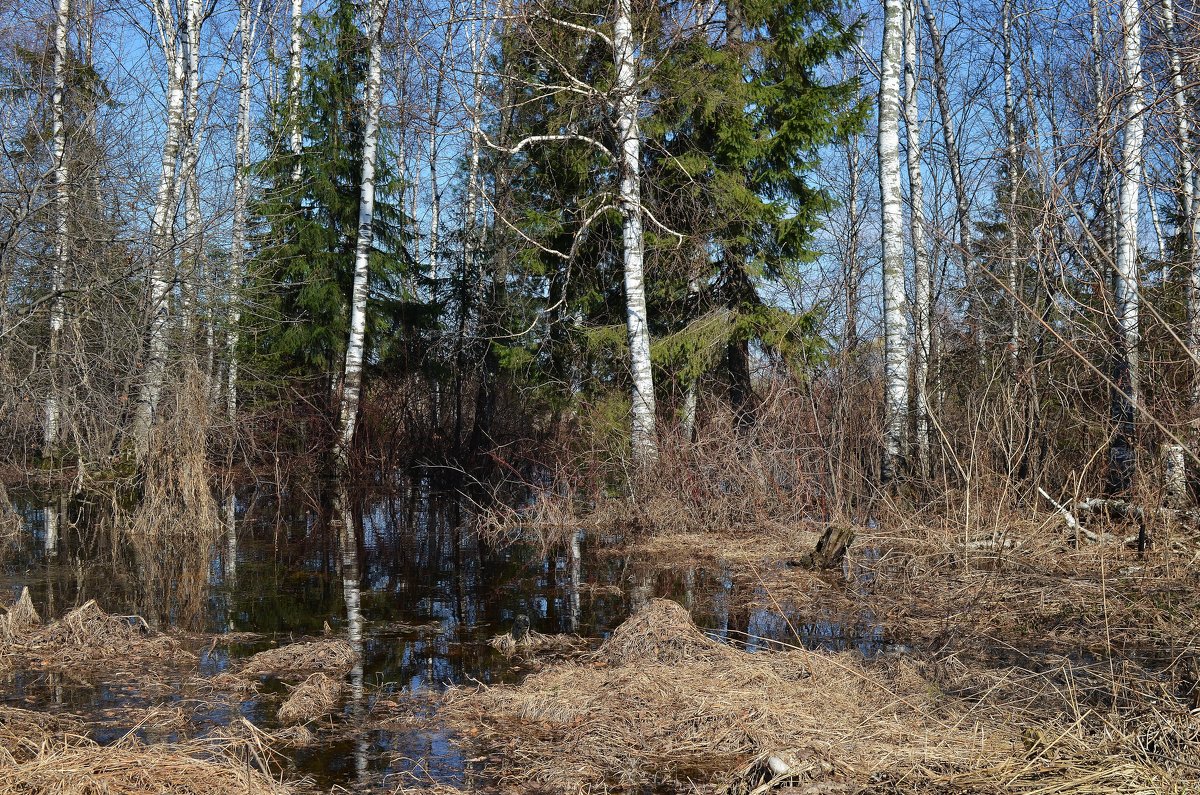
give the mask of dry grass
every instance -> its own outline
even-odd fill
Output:
[[[489,639],[488,644],[507,658],[517,655],[530,656],[567,656],[578,652],[587,647],[587,641],[579,636],[562,634],[546,635],[529,629],[520,640],[515,639],[511,631]]]
[[[0,766],[0,795],[288,795],[290,788],[253,768],[246,757],[246,750],[229,741],[162,745],[142,745],[128,738],[115,745],[102,746],[79,737],[63,742],[46,743],[29,757]]]
[[[257,653],[251,657],[237,673],[243,677],[270,676],[282,678],[289,677],[293,678],[315,672],[323,672],[329,674],[346,674],[352,667],[356,658],[355,652],[347,641],[338,639],[325,639],[315,641],[291,644]]]
[[[0,705],[0,762],[11,764],[27,761],[37,756],[42,749],[54,743],[63,743],[67,737],[82,735],[83,723],[74,717],[27,710],[10,706]]]
[[[3,608],[4,612],[0,616],[0,644],[7,645],[16,643],[21,639],[25,637],[37,626],[41,623],[41,619],[33,605],[28,587],[23,587],[19,598],[12,604]]]
[[[1003,699],[947,693],[944,669],[926,672],[913,660],[892,660],[868,665],[852,654],[834,655],[797,650],[749,655],[705,637],[675,603],[656,600],[616,630],[593,658],[557,665],[531,675],[518,686],[451,691],[446,708],[454,723],[488,754],[485,770],[503,786],[521,792],[606,792],[658,787],[665,791],[767,792],[745,784],[761,775],[762,760],[769,754],[786,760],[790,771],[776,785],[845,785],[849,791],[1076,792],[1179,792],[1165,766],[1129,749],[1127,734],[1112,730],[1110,739],[1085,720],[1059,719],[1066,703],[1045,692],[1031,700],[1019,673],[1008,673],[989,684],[990,692],[1009,696]],[[1054,742],[1027,744],[1025,729]],[[1026,697],[1015,701],[1014,688]]]
[[[144,665],[169,661],[194,659],[193,655],[180,648],[175,639],[151,629],[144,620],[136,616],[115,616],[104,612],[92,599],[48,625],[35,624],[36,614],[31,605],[15,608],[23,618],[14,620],[12,611],[6,616],[10,621],[10,627],[23,627],[22,632],[12,633],[0,646],[0,657],[7,658],[9,665],[16,667],[18,662],[25,667],[33,666],[63,670],[93,668],[99,665]]]
[[[278,711],[278,719],[285,724],[299,724],[308,723],[322,718],[332,713],[338,706],[341,700],[344,687],[344,681],[319,672],[311,675],[292,690]]]

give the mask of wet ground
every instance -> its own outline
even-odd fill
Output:
[[[687,606],[697,624],[715,637],[755,650],[775,639],[831,650],[855,649],[870,657],[884,647],[884,632],[866,616],[847,623],[736,606],[751,602],[726,572],[692,568],[651,575],[639,563],[595,551],[593,539],[582,538],[577,555],[568,549],[545,557],[530,549],[495,552],[471,538],[466,500],[416,481],[400,496],[359,501],[358,524],[364,704],[347,704],[347,714],[375,702],[456,685],[513,681],[523,670],[487,645],[488,639],[509,629],[518,614],[529,616],[533,630],[599,638],[623,620],[637,601],[662,595]],[[55,617],[90,598],[112,613],[143,614],[160,628],[200,633],[256,633],[232,643],[197,643],[201,675],[221,673],[256,651],[300,637],[347,632],[345,600],[336,544],[312,501],[248,488],[225,500],[220,541],[212,548],[207,575],[192,585],[149,575],[144,564],[113,553],[78,509],[17,502],[26,518],[26,530],[16,545],[5,551],[0,572],[0,599],[11,600],[27,585],[42,616]],[[263,694],[240,701],[207,698],[184,670],[151,688],[144,681],[113,675],[74,679],[42,671],[21,671],[0,682],[0,703],[84,715],[99,741],[115,740],[132,729],[157,740],[210,731],[244,719],[267,730],[277,727],[275,713],[282,684],[266,682]],[[434,728],[353,733],[287,752],[288,775],[311,777],[322,790],[337,786],[360,791],[391,789],[408,770],[452,784],[460,780],[467,764],[447,735]],[[171,552],[165,550],[162,564],[169,567]]]

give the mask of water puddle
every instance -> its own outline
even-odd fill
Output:
[[[756,651],[779,641],[830,650],[856,650],[868,657],[886,649],[884,631],[866,615],[847,622],[835,616],[801,616],[745,606],[755,594],[737,593],[729,573],[694,568],[653,572],[637,562],[600,554],[584,538],[577,556],[566,550],[545,558],[529,548],[496,552],[469,536],[464,501],[419,481],[406,494],[368,502],[362,511],[358,590],[363,618],[362,670],[341,718],[345,722],[382,701],[401,703],[407,694],[435,692],[450,686],[516,681],[525,671],[487,645],[487,639],[508,630],[519,615],[529,616],[531,628],[544,634],[571,633],[598,639],[627,617],[634,603],[652,596],[671,598],[687,607],[698,625],[717,638]],[[152,683],[121,674],[79,681],[51,671],[20,671],[0,678],[0,704],[83,715],[97,740],[110,743],[132,730],[152,741],[200,735],[247,721],[267,731],[276,728],[281,682],[265,681],[257,694],[212,694],[197,682],[233,668],[253,653],[297,639],[348,632],[337,545],[318,515],[301,503],[249,493],[226,505],[223,533],[199,594],[158,601],[140,572],[81,520],[47,522],[43,508],[17,503],[27,520],[27,534],[2,558],[0,598],[10,601],[27,585],[41,615],[54,617],[91,598],[111,613],[143,614],[160,628],[192,632],[200,670],[178,670]],[[450,784],[461,782],[468,765],[447,733],[415,721],[412,728],[337,733],[315,745],[286,751],[287,774],[310,777],[323,790],[337,785],[363,792],[392,788],[407,771]],[[237,633],[233,642],[205,642],[200,633]],[[56,538],[56,555],[46,553],[47,530]]]

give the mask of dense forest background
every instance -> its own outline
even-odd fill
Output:
[[[291,0],[156,0],[142,4],[62,0],[0,8],[0,453],[6,481],[66,492],[151,472],[213,475],[395,473],[423,463],[453,477],[530,483],[549,478],[588,492],[755,493],[817,516],[865,516],[879,497],[1050,508],[1089,494],[1190,503],[1200,362],[1200,171],[1196,167],[1196,10],[1169,1],[1042,5],[1021,0],[887,0],[883,7],[828,0],[724,0],[701,3],[569,0]]]

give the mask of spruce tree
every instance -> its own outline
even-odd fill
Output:
[[[299,102],[280,101],[273,109],[265,138],[269,155],[253,167],[259,195],[251,204],[253,232],[250,273],[256,300],[268,319],[260,333],[250,335],[251,345],[267,372],[306,378],[325,394],[342,367],[349,322],[349,297],[352,288],[363,142],[363,91],[366,67],[366,38],[355,22],[355,4],[349,0],[337,0],[328,16],[312,16],[308,27]],[[368,360],[376,363],[393,356],[413,307],[404,287],[415,273],[407,248],[411,223],[401,208],[402,185],[387,148],[388,130],[384,127],[377,167],[377,195],[373,226],[374,243],[370,258],[371,292],[367,322]],[[289,143],[292,129],[290,107],[295,107],[303,140],[298,179],[294,179],[296,160]]]

